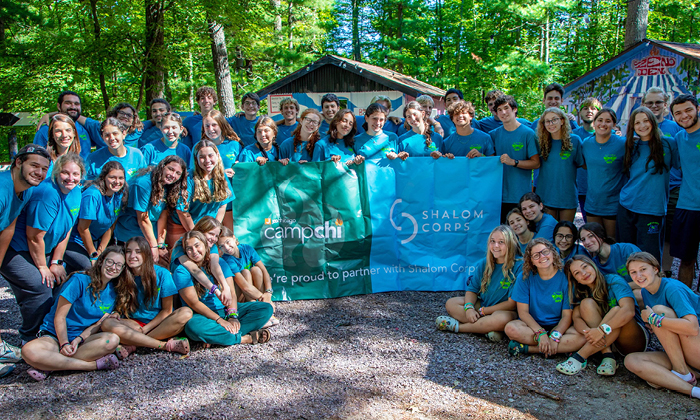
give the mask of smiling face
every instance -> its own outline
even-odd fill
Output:
[[[554,237],[555,241],[555,245],[563,252],[567,251],[573,246],[574,242],[574,236],[570,228],[565,226],[559,228]]]
[[[374,112],[374,113],[366,117],[366,122],[368,126],[368,133],[377,133],[381,132],[386,120],[386,115],[382,112]]]
[[[598,237],[592,232],[584,229],[580,233],[580,239],[581,243],[584,247],[590,254],[594,256],[598,254],[600,250],[601,243]]]
[[[275,137],[275,133],[272,128],[262,124],[260,124],[256,131],[256,138],[258,142],[267,150],[270,148]]]
[[[69,116],[73,121],[77,120],[81,113],[81,106],[80,97],[73,95],[64,95],[62,103],[58,105],[58,111]]]
[[[491,234],[489,239],[488,246],[489,251],[490,251],[497,263],[501,264],[505,262],[506,257],[507,253],[507,246],[505,238],[501,232],[496,231]]]
[[[217,244],[221,230],[221,229],[217,227],[205,233],[204,234],[207,240],[208,245],[210,248]]]
[[[512,121],[516,118],[515,109],[511,108],[510,104],[504,103],[497,108],[496,113],[498,117],[504,124]]]
[[[447,108],[453,103],[460,101],[459,95],[455,93],[451,93],[445,97],[445,108]]]
[[[53,136],[56,143],[60,147],[64,149],[68,149],[76,138],[76,134],[70,124],[63,122],[59,121],[55,121],[53,127]]]
[[[144,258],[142,254],[139,246],[137,242],[132,241],[127,244],[126,250],[126,264],[132,269],[140,269],[144,262]]]
[[[233,255],[237,254],[238,250],[238,245],[237,247],[235,238],[231,237],[224,238],[220,238],[218,242],[218,247],[222,249],[225,253],[229,255]]]
[[[594,121],[594,127],[596,135],[606,137],[610,136],[613,129],[615,125],[615,123],[611,115],[607,111],[599,114],[597,118]]]
[[[542,270],[551,267],[553,263],[551,250],[543,244],[537,244],[531,248],[530,256],[533,264],[538,270]]]
[[[696,107],[689,101],[674,105],[672,110],[674,119],[680,126],[687,130],[691,129],[698,126],[698,115],[700,112],[700,106]]]
[[[645,96],[643,105],[651,110],[654,115],[658,121],[661,121],[667,109],[667,104],[664,97],[663,93],[649,93]]]
[[[634,121],[634,129],[637,134],[642,140],[646,141],[651,138],[652,128],[652,124],[647,115],[643,111],[636,114]]]
[[[353,127],[354,123],[354,116],[349,113],[345,113],[341,119],[336,126],[337,131],[340,138],[344,137],[350,133]]]
[[[211,173],[216,166],[219,159],[218,155],[215,150],[211,147],[202,147],[199,151],[197,155],[197,161],[200,168],[204,170],[207,174]]]
[[[213,108],[216,102],[212,96],[213,95],[202,95],[198,101],[197,102],[200,108],[200,113],[204,115],[205,114],[209,113]]]
[[[125,175],[123,170],[114,169],[109,172],[105,178],[105,183],[108,189],[112,194],[120,191],[123,187],[125,183]]]
[[[308,113],[302,121],[302,128],[308,133],[312,133],[318,130],[319,126],[320,126],[321,120],[318,115],[312,113]]]
[[[519,214],[513,212],[508,218],[508,223],[509,225],[517,235],[521,235],[525,233],[528,229],[528,225],[526,220]]]
[[[327,122],[330,122],[338,111],[339,110],[339,106],[333,101],[329,101],[331,102],[324,102],[322,106],[322,113]]]
[[[155,124],[160,124],[164,115],[169,112],[168,108],[165,104],[161,103],[154,103],[151,108],[151,113],[153,120],[157,123]]]
[[[298,112],[297,107],[293,104],[286,104],[282,107],[281,111],[281,115],[282,113],[284,119],[288,121],[292,121],[297,119]]]
[[[548,132],[552,134],[560,133],[563,122],[560,116],[554,113],[546,113],[543,118],[545,127]]]
[[[213,141],[217,141],[221,137],[222,131],[217,121],[213,118],[209,117],[204,117],[202,124],[203,130],[205,134],[209,139]]]
[[[193,261],[197,263],[201,262],[205,259],[206,246],[203,242],[196,238],[190,238],[185,245],[185,251],[188,257]]]
[[[561,107],[562,102],[562,98],[561,94],[557,91],[556,90],[552,90],[546,94],[543,101],[546,108],[554,107],[558,108]]]
[[[104,278],[108,280],[108,281],[118,277],[122,271],[124,267],[125,263],[125,259],[123,255],[119,253],[114,252],[110,252],[106,257],[103,262],[102,268],[101,272]]]
[[[102,130],[102,136],[105,142],[110,149],[114,151],[122,147],[124,139],[126,133],[120,130],[118,127],[109,124],[104,126]]]
[[[255,100],[248,98],[246,98],[243,102],[243,109],[245,114],[248,119],[252,120],[257,114],[259,110],[259,106],[258,104]]]
[[[532,221],[538,222],[542,217],[543,204],[539,204],[531,200],[524,200],[521,204],[521,210],[524,216],[527,220]]]
[[[456,127],[464,128],[470,125],[472,118],[468,111],[465,109],[464,111],[458,112],[453,115],[452,120]]]
[[[408,109],[406,112],[406,120],[412,128],[418,128],[422,127],[423,123],[424,113],[422,110],[412,109]]]
[[[131,127],[133,124],[135,115],[134,111],[130,108],[128,107],[124,107],[126,108],[122,108],[117,111],[117,119],[124,123],[127,127]]]
[[[173,120],[168,118],[162,122],[161,130],[163,137],[167,142],[172,143],[177,142],[183,130],[183,129],[179,122]]]
[[[164,166],[163,175],[163,181],[165,185],[170,185],[181,179],[183,172],[182,168],[177,162],[173,161]]]
[[[67,162],[63,167],[59,173],[58,179],[58,183],[62,190],[66,193],[71,191],[80,184],[81,178],[82,173],[80,167],[74,162]]]
[[[19,174],[22,181],[30,186],[38,186],[46,177],[50,163],[51,162],[47,159],[38,155],[32,154],[34,155],[29,155],[25,161],[19,165]]]
[[[594,267],[581,260],[574,260],[570,266],[570,271],[575,280],[580,284],[588,287],[592,289],[595,284],[596,278],[596,271]]]
[[[651,264],[640,261],[631,261],[628,265],[628,272],[635,284],[642,288],[647,288],[660,282],[659,270]]]

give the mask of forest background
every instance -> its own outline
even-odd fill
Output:
[[[188,0],[0,0],[0,112],[43,112],[55,110],[56,95],[63,89],[75,90],[83,96],[83,114],[100,120],[116,102],[126,101],[137,107],[145,119],[150,99],[164,96],[178,111],[196,111],[194,93],[200,85],[216,86],[220,97],[219,109],[230,116],[237,108],[243,93],[256,90],[329,53],[389,68],[445,89],[456,86],[476,105],[478,118],[489,114],[482,100],[485,92],[496,87],[516,97],[520,106],[518,115],[533,120],[542,110],[541,87],[554,81],[565,84],[611,58],[642,37],[677,42],[698,42],[700,38],[700,2],[688,0],[509,0],[251,0],[199,2]]]

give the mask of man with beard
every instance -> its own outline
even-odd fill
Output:
[[[681,168],[685,173],[682,178],[676,210],[674,215],[671,239],[671,255],[681,260],[678,279],[690,287],[695,275],[694,268],[700,243],[700,164],[700,123],[698,117],[700,110],[697,99],[693,95],[685,94],[677,97],[671,104],[671,112],[676,122],[683,129],[675,135]]]
[[[90,153],[93,145],[98,149],[106,146],[102,139],[92,139],[87,131],[82,125],[77,122],[81,114],[81,100],[78,94],[72,91],[65,90],[58,97],[57,106],[58,112],[69,116],[76,124],[77,134],[80,140],[81,150],[80,155],[84,160]],[[34,139],[34,144],[44,147],[46,147],[48,140],[48,125],[41,125],[38,129]]]
[[[596,114],[602,107],[600,101],[594,97],[588,97],[580,105],[579,117],[581,121],[582,125],[573,131],[573,134],[577,135],[581,138],[582,142],[587,138],[595,134],[593,123],[594,118]],[[579,204],[584,221],[586,221],[586,214],[584,208],[588,186],[587,181],[587,170],[580,166],[577,170],[576,184]]]
[[[12,163],[9,171],[0,172],[0,267],[14,234],[16,219],[31,197],[34,187],[40,184],[46,177],[51,160],[48,151],[34,144],[30,144],[23,147],[16,156]],[[21,359],[20,349],[6,343],[0,339],[0,377],[9,373],[13,370],[13,366],[4,363],[18,363]]]

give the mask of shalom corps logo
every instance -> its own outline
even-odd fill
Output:
[[[433,209],[421,211],[418,219],[406,212],[401,212],[401,216],[409,220],[413,226],[412,234],[408,238],[401,240],[402,244],[410,243],[416,236],[420,232],[465,232],[469,231],[469,222],[474,219],[484,217],[483,210],[447,210]],[[389,218],[393,227],[398,231],[403,231],[402,226],[398,226],[394,220],[395,210],[398,204],[402,203],[402,199],[397,198],[391,206]]]
[[[271,218],[265,218],[265,223],[262,230],[265,238],[270,239],[284,239],[295,238],[299,239],[302,244],[313,238],[322,239],[333,239],[342,240],[343,236],[343,219],[337,218],[333,221],[326,221],[323,225],[315,226],[308,226],[298,225],[296,219],[275,219]]]

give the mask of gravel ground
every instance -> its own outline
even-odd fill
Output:
[[[125,360],[116,371],[53,374],[45,383],[36,383],[26,374],[27,364],[20,364],[9,377],[0,379],[0,410],[5,418],[121,418],[341,419],[590,418],[605,415],[610,418],[650,418],[687,419],[700,418],[700,401],[663,390],[654,390],[621,367],[614,378],[600,378],[595,373],[596,362],[574,378],[557,373],[554,365],[565,358],[509,357],[505,342],[494,344],[480,336],[435,331],[434,318],[443,314],[445,301],[458,293],[396,292],[325,300],[277,303],[277,315],[283,322],[273,329],[273,340],[266,345],[194,350],[188,358],[143,350]],[[0,325],[7,327],[19,324],[18,308],[4,279],[0,283]],[[2,329],[3,338],[17,345],[17,330]]]

